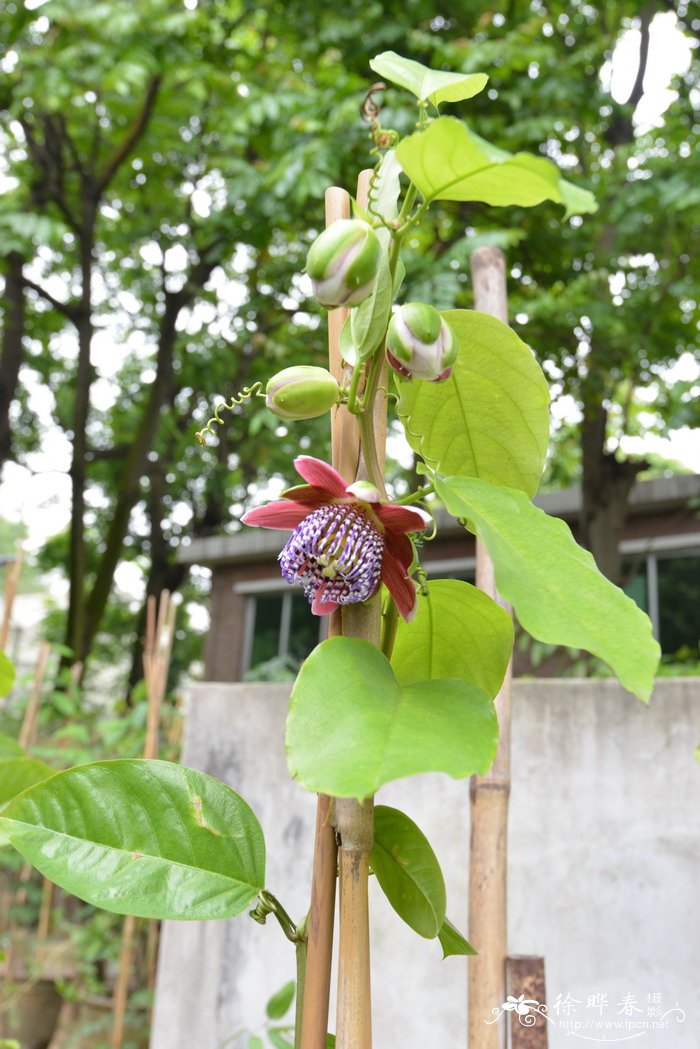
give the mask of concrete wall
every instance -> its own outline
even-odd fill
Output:
[[[700,679],[661,680],[648,710],[610,681],[518,681],[515,686],[510,830],[509,936],[511,953],[543,954],[547,961],[550,1049],[570,1047],[572,1035],[596,1041],[634,1037],[644,1049],[690,1049],[698,1044],[700,1013],[697,949],[700,938],[700,900],[697,855],[700,770],[691,755],[700,735]],[[289,779],[284,759],[283,734],[288,685],[201,684],[191,690],[184,762],[225,779],[248,800],[261,820],[268,844],[268,885],[298,921],[307,905],[315,801]],[[240,1028],[260,1029],[268,995],[293,975],[293,950],[272,920],[263,929],[245,915],[224,923],[165,923],[150,1049],[217,1049]],[[420,939],[398,919],[372,883],[374,1031],[376,1049],[442,1049],[464,1046],[466,959],[441,960],[437,943]],[[469,820],[468,783],[437,775],[423,775],[382,789],[378,800],[404,809],[426,832],[442,864],[447,883],[449,916],[465,931]],[[630,1029],[592,1027],[595,1022],[629,1022],[643,1025]],[[685,1022],[659,1016],[676,1005],[685,1013]],[[594,995],[608,996],[601,1012],[588,1004]],[[236,1039],[227,1044],[236,1049],[247,1043]]]

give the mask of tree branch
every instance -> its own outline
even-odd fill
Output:
[[[50,292],[23,275],[22,280],[23,284],[34,291],[55,309],[63,314],[74,323],[77,323],[80,315],[80,309],[76,304],[63,302],[54,297]]]
[[[150,82],[141,108],[130,124],[123,140],[108,159],[105,164],[97,179],[97,188],[98,196],[103,193],[122,164],[144,132],[151,118],[162,79],[160,75],[153,77]]]

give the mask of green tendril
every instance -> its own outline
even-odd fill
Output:
[[[206,426],[201,430],[195,433],[195,437],[202,446],[206,446],[205,433],[215,435],[216,431],[212,428],[215,423],[224,426],[224,421],[219,414],[221,410],[232,411],[253,397],[265,397],[263,390],[263,383],[258,381],[249,387],[244,387],[242,391],[237,395],[232,396],[229,402],[221,402],[215,406],[213,417],[209,419]]]

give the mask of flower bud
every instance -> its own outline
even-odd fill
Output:
[[[397,308],[393,314],[387,331],[386,350],[389,363],[400,375],[436,382],[449,378],[458,350],[457,343],[451,328],[434,307],[424,303],[408,303]]]
[[[342,219],[334,222],[316,239],[308,252],[306,270],[312,281],[314,293],[320,304],[328,308],[340,306],[355,306],[368,297],[371,292],[377,276],[381,255],[380,241],[372,227],[362,220],[348,220]]]
[[[324,368],[312,366],[294,366],[280,371],[268,381],[266,388],[266,404],[268,408],[283,419],[292,420],[302,420],[322,416],[338,401],[340,390],[336,379]]]

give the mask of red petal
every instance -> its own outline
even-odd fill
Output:
[[[327,505],[329,501],[315,486],[306,484],[293,487],[284,491],[282,494],[284,498],[305,506],[310,511],[323,505]]]
[[[338,603],[334,601],[326,601],[322,591],[319,591],[314,597],[311,607],[312,614],[320,616],[331,614],[340,607]]]
[[[281,500],[248,511],[241,519],[242,523],[252,526],[256,526],[274,529],[293,529],[309,515],[309,508],[296,502]]]
[[[336,498],[344,497],[346,493],[346,486],[345,482],[338,472],[327,463],[310,456],[299,456],[294,461],[294,465],[301,477],[310,484]]]
[[[431,522],[430,514],[418,508],[398,506],[389,503],[371,507],[381,523],[388,532],[401,533],[420,531],[424,530]]]
[[[412,558],[412,550],[410,542],[403,536],[386,537],[381,576],[383,582],[396,602],[399,613],[407,621],[413,618],[417,609],[417,591],[415,583],[406,574]],[[408,546],[408,552],[403,547],[404,543]]]

